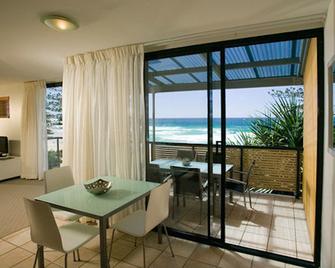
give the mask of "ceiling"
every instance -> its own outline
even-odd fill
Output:
[[[192,34],[253,24],[265,23],[319,14],[325,14],[328,6],[329,0],[233,0],[134,0],[59,0],[55,1],[41,0],[5,0],[1,1],[0,18],[0,84],[39,79],[44,79],[48,81],[60,81],[62,77],[62,65],[65,57],[79,53],[135,43],[147,43]],[[40,17],[47,14],[58,14],[68,16],[75,19],[79,23],[80,27],[77,31],[60,33],[45,27],[40,21]]]

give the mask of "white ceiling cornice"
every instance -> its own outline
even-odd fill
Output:
[[[313,15],[290,19],[274,21],[250,25],[219,29],[217,30],[186,35],[145,43],[145,52],[150,52],[168,49],[215,42],[224,41],[257,36],[272,34],[295,31],[318,28],[320,28],[324,26],[326,16],[325,12],[320,14]]]

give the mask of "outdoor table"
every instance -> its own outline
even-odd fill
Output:
[[[169,172],[171,166],[174,166],[186,168],[196,168],[200,169],[200,173],[204,176],[208,176],[208,163],[204,162],[191,161],[190,165],[188,166],[183,165],[183,164],[182,160],[172,159],[157,159],[155,160],[150,162],[151,164],[155,164],[159,165],[160,169]],[[214,162],[212,167],[213,171],[213,178],[217,180],[219,185],[219,192],[221,192],[221,164],[215,163]],[[233,165],[231,164],[226,164],[225,171],[225,173],[234,171],[233,170]],[[213,195],[213,211],[215,211],[215,195]],[[230,200],[232,200],[232,193],[230,190]],[[216,189],[216,187],[213,188]]]

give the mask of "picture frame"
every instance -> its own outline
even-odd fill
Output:
[[[9,100],[10,100],[9,96],[3,96],[5,97],[0,97],[0,118],[10,118],[10,109]]]

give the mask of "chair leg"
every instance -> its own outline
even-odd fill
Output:
[[[200,198],[200,218],[199,223],[201,226],[202,220],[202,196],[201,194],[199,200]]]
[[[36,255],[35,256],[33,268],[35,268],[36,267],[37,259],[38,254],[40,249],[41,248],[37,247]]]
[[[143,237],[142,240],[143,254],[143,267],[145,268],[146,266],[145,251],[145,242],[144,244],[145,237]]]
[[[108,259],[108,262],[110,262],[112,251],[113,240],[114,240],[115,229],[113,229],[112,234],[111,244],[110,247]]]
[[[79,247],[77,250],[77,261],[81,261],[79,251]]]
[[[173,202],[172,207],[172,219],[174,219],[175,215],[175,196],[173,196],[173,200],[172,204]]]
[[[249,200],[250,208],[252,208],[251,195],[250,190],[248,190]]]
[[[168,243],[172,257],[174,257],[175,256],[173,251],[172,248],[169,236],[167,230],[166,225],[164,224],[162,224],[164,228],[164,231],[168,241]]]
[[[67,261],[68,253],[65,253],[64,262],[64,267],[67,268]]]
[[[75,251],[71,252],[73,253],[73,261],[76,262],[76,260]]]

